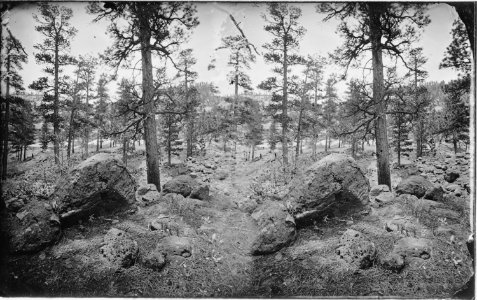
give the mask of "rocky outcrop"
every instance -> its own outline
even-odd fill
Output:
[[[272,201],[268,200],[254,210],[252,217],[256,222],[260,230],[252,246],[252,254],[256,255],[263,254],[273,253],[290,244],[295,240],[296,232],[295,223],[292,216],[287,211],[284,205],[276,201]]]
[[[135,199],[135,181],[119,158],[106,153],[100,153],[89,158],[75,167],[65,176],[59,181],[51,197],[62,222],[68,224],[82,218],[88,217],[92,214],[98,215],[110,213],[134,203]]]
[[[346,213],[367,204],[369,200],[369,182],[357,164],[351,157],[341,154],[331,154],[311,166],[305,173],[305,175],[294,182],[294,186],[285,198],[288,201],[293,205],[296,212],[294,216],[298,226],[323,217],[330,214],[338,215]]]
[[[54,243],[59,239],[61,232],[60,220],[57,215],[53,212],[52,208],[49,204],[35,200],[24,206],[9,222],[11,236],[10,241],[10,251],[14,253],[30,253],[37,252]]]

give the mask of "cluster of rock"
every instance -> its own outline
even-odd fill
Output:
[[[136,188],[136,183],[119,157],[110,154],[100,153],[89,158],[76,166],[58,182],[50,198],[50,203],[32,200],[18,208],[10,203],[11,219],[8,223],[11,228],[10,251],[14,253],[26,253],[37,252],[59,240],[62,227],[71,226],[80,220],[88,218],[92,215],[98,216],[112,214],[121,210],[125,210],[136,204],[140,205],[168,201],[175,197],[187,197],[192,199],[209,200],[209,186],[199,183],[191,177],[186,175],[181,175],[172,179],[163,186],[164,193],[159,193],[155,185],[149,184]],[[107,247],[101,250],[105,257],[115,257],[118,252],[129,252],[122,249],[116,249],[126,235],[115,231],[105,238],[105,243],[112,245],[111,249]],[[119,265],[128,265],[130,261],[135,261],[135,255],[129,255],[126,262],[122,261]],[[126,248],[135,248],[129,243],[125,243]]]
[[[369,200],[369,182],[357,164],[351,157],[340,154],[331,154],[309,167],[305,173],[304,177],[296,181],[291,189],[281,202],[268,200],[253,210],[252,216],[256,221],[260,231],[256,241],[253,246],[252,253],[257,254],[272,253],[293,242],[296,236],[296,228],[321,220],[328,216],[339,216],[355,212],[366,206]],[[287,202],[287,207],[283,204]]]
[[[196,178],[199,177],[204,178],[204,181],[209,181],[212,177],[219,180],[223,180],[227,178],[228,174],[226,171],[221,169],[220,166],[228,165],[232,165],[236,163],[232,157],[225,157],[221,158],[217,157],[208,159],[202,158],[198,158],[190,157],[186,162],[185,167],[187,171],[192,178]]]
[[[11,222],[12,226],[10,244],[10,251],[16,253],[36,252],[57,241],[60,237],[62,227],[67,226],[77,221],[88,217],[93,214],[97,215],[113,213],[130,206],[134,201],[135,181],[117,156],[101,153],[84,161],[75,167],[65,176],[60,179],[50,198],[50,203],[34,200],[18,210]]]
[[[465,193],[470,193],[470,176],[469,178],[470,169],[469,165],[470,159],[470,153],[457,153],[455,156],[448,154],[439,161],[438,161],[433,158],[418,158],[416,162],[417,171],[421,174],[420,175],[427,179],[432,183],[441,185],[445,193],[457,197],[465,196]]]

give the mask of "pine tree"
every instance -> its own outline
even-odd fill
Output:
[[[360,2],[350,3],[325,3],[318,5],[317,10],[328,15],[324,19],[337,18],[343,22],[337,27],[345,39],[344,45],[338,48],[333,55],[335,61],[347,69],[365,53],[371,52],[373,75],[373,90],[372,95],[374,104],[375,118],[374,122],[375,128],[378,184],[387,184],[391,189],[391,179],[389,161],[389,146],[387,134],[387,123],[386,119],[387,109],[385,98],[383,54],[402,60],[402,54],[417,38],[416,30],[426,26],[430,21],[425,12],[425,5],[412,3]],[[347,22],[349,18],[357,19],[357,22]]]
[[[171,156],[176,155],[178,156],[183,149],[182,145],[183,143],[179,138],[180,131],[182,126],[181,122],[183,118],[180,114],[172,113],[164,113],[162,119],[162,144],[167,154],[167,161],[170,166],[171,164]],[[167,101],[164,107],[164,111],[174,111],[177,107],[177,105],[171,101]]]
[[[299,41],[305,33],[305,28],[299,25],[298,20],[301,17],[302,13],[300,8],[284,3],[270,3],[267,7],[267,14],[263,16],[266,23],[264,29],[271,34],[273,38],[271,43],[266,43],[263,47],[268,51],[264,56],[265,61],[270,63],[278,65],[273,71],[283,78],[280,86],[276,78],[270,78],[258,87],[265,89],[272,90],[281,89],[282,93],[281,117],[280,119],[282,130],[282,155],[285,168],[288,166],[288,125],[289,121],[288,112],[288,78],[290,65],[291,66],[302,62],[302,58],[292,52],[297,52]]]
[[[51,94],[53,98],[47,97],[51,102],[52,113],[51,118],[53,125],[53,131],[54,155],[56,164],[60,164],[60,146],[59,142],[60,136],[60,124],[62,120],[60,114],[60,94],[67,94],[66,80],[65,76],[60,77],[62,67],[73,64],[75,61],[69,54],[71,40],[75,35],[77,31],[74,27],[70,25],[70,20],[73,15],[72,9],[44,2],[39,3],[39,15],[34,14],[33,17],[38,24],[34,29],[45,37],[42,43],[33,46],[38,51],[35,55],[35,58],[38,63],[46,65],[44,72],[53,77],[53,83],[50,83],[47,77],[42,77],[30,85],[30,88]]]
[[[187,128],[186,135],[186,153],[187,157],[192,156],[194,140],[193,141],[194,133],[194,120],[196,119],[197,109],[197,100],[194,96],[194,91],[190,89],[198,75],[196,71],[192,71],[192,67],[196,64],[196,60],[192,54],[192,49],[182,50],[179,54],[179,60],[177,66],[179,70],[177,77],[182,77],[184,85],[183,86],[184,89],[183,92],[185,96],[186,110],[185,120]]]
[[[88,8],[89,13],[98,14],[96,21],[106,18],[112,21],[108,29],[114,39],[114,45],[108,49],[105,58],[111,64],[118,67],[130,57],[140,50],[142,67],[142,104],[141,111],[143,123],[146,150],[147,182],[155,185],[160,191],[159,148],[157,142],[157,135],[155,97],[155,91],[158,87],[154,87],[152,65],[152,54],[155,53],[167,59],[171,59],[171,54],[176,51],[178,46],[186,40],[188,31],[197,26],[199,22],[196,16],[196,9],[193,4],[184,2],[117,2],[113,3],[106,3],[102,8],[100,3],[91,3]],[[123,19],[127,22],[116,22]]]
[[[2,55],[1,60],[2,66],[1,81],[5,83],[5,97],[4,97],[0,107],[0,180],[5,180],[6,176],[8,160],[8,153],[9,149],[8,145],[9,137],[10,107],[10,88],[12,87],[19,91],[23,90],[23,81],[18,71],[22,69],[22,64],[27,61],[27,55],[20,41],[16,39],[8,28],[3,29],[6,24],[2,23],[2,33],[5,32],[5,36],[2,42]],[[3,208],[3,200],[0,204]]]
[[[325,138],[325,152],[327,152],[330,147],[332,130],[334,125],[336,121],[337,105],[337,95],[335,86],[337,82],[336,78],[332,77],[327,80],[325,89],[325,93],[324,97],[326,100],[323,105],[323,116],[326,133]]]

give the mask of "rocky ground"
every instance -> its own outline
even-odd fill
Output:
[[[469,201],[469,155],[440,151],[436,157],[405,161],[405,165],[392,168],[393,190],[376,184],[375,160],[370,151],[355,162],[340,154],[328,156],[324,153],[313,159],[305,155],[288,176],[283,175],[280,164],[272,154],[263,152],[261,160],[245,161],[210,147],[205,157],[197,157],[184,163],[162,169],[162,193],[146,184],[143,152],[139,149],[131,155],[127,168],[112,158],[117,150],[112,150],[70,167],[57,169],[47,155],[38,155],[31,161],[15,166],[15,176],[5,185],[8,210],[8,228],[12,235],[7,263],[5,294],[15,296],[117,296],[170,297],[339,296],[449,297],[465,283],[472,274],[471,261],[465,243],[470,232]],[[332,148],[333,152],[347,152],[343,149]]]

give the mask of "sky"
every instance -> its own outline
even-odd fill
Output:
[[[215,50],[221,43],[221,38],[231,34],[239,34],[227,14],[232,13],[240,25],[250,42],[256,46],[259,52],[264,53],[263,44],[271,40],[271,35],[263,29],[265,24],[262,16],[266,11],[265,4],[247,3],[202,2],[196,4],[200,23],[192,32],[188,43],[184,44],[183,48],[192,48],[197,61],[195,68],[199,82],[213,82],[219,89],[221,95],[233,95],[234,89],[226,79],[229,69],[226,62],[228,55],[226,50]],[[424,67],[428,72],[428,81],[448,81],[457,77],[457,72],[447,69],[438,69],[446,48],[450,44],[452,23],[459,17],[454,8],[442,3],[432,5],[428,11],[431,22],[424,30],[419,42],[415,47],[421,46],[428,61]],[[323,21],[324,15],[317,13],[314,3],[293,3],[302,9],[302,16],[299,21],[307,30],[300,44],[299,55],[315,54],[326,56],[344,42],[336,31],[339,21],[335,20]],[[112,40],[106,32],[108,21],[92,22],[94,16],[86,14],[86,3],[71,3],[65,2],[61,4],[73,8],[72,25],[79,30],[71,45],[71,55],[96,55],[103,52],[108,46],[112,44]],[[32,14],[37,12],[36,4],[26,4],[12,10],[2,22],[8,22],[9,29],[22,43],[29,57],[28,62],[20,73],[23,78],[26,87],[35,80],[44,75],[42,71],[43,66],[35,64],[33,45],[41,42],[43,37],[34,30],[35,23]],[[259,83],[271,75],[272,65],[266,64],[262,56],[258,56],[248,73],[256,92],[263,92],[255,88]],[[325,68],[325,78],[333,73],[343,74],[344,70],[330,63]],[[346,83],[342,81],[337,85],[339,97],[345,95]],[[353,69],[349,74],[349,78],[360,76],[363,72]],[[119,75],[128,77],[132,76],[130,70],[122,70]],[[208,66],[214,57],[216,68],[208,71]],[[104,67],[97,70],[97,74],[112,71]],[[114,93],[117,84],[113,82],[109,87]]]

